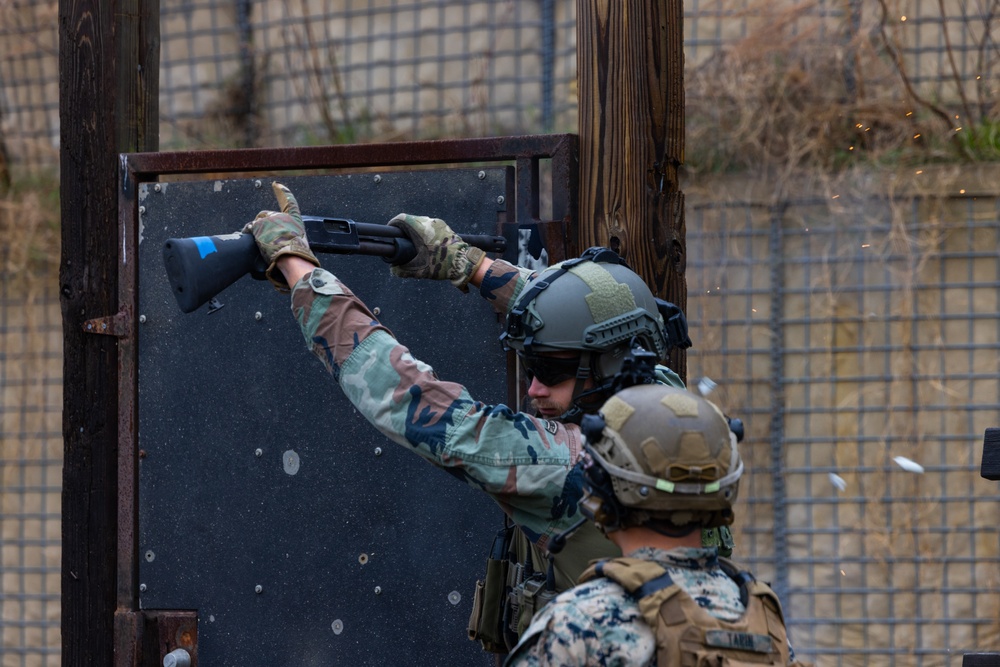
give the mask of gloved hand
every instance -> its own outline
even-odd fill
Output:
[[[413,243],[417,252],[416,257],[405,264],[391,267],[391,273],[397,277],[425,278],[437,280],[448,280],[463,292],[468,292],[468,282],[487,254],[482,250],[466,243],[442,220],[428,217],[399,214],[387,224],[400,228]]]
[[[300,257],[319,267],[319,262],[309,247],[298,204],[294,196],[287,187],[275,182],[272,186],[282,212],[269,211],[265,210],[258,213],[254,220],[243,227],[242,232],[253,234],[259,249],[268,264],[266,276],[279,291],[288,291],[289,287],[280,270],[276,270],[276,262],[281,256],[292,255]]]

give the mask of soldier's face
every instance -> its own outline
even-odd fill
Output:
[[[571,408],[576,381],[575,375],[579,364],[579,354],[569,351],[546,353],[529,357],[521,356],[526,371],[531,380],[528,390],[528,395],[532,400],[537,414],[546,419],[555,419]],[[591,381],[588,377],[585,388],[591,387]]]
[[[552,386],[545,385],[535,376],[528,389],[528,394],[532,401],[538,415],[546,419],[554,419],[566,412],[571,406],[575,384],[575,378],[571,378]]]

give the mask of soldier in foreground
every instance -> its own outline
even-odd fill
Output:
[[[280,290],[291,290],[292,309],[309,346],[358,409],[384,435],[495,498],[514,527],[500,532],[497,574],[484,581],[474,608],[482,612],[470,620],[470,636],[481,641],[486,649],[503,654],[514,645],[536,609],[560,591],[571,587],[590,560],[619,554],[617,547],[589,525],[575,532],[559,555],[551,558],[545,547],[577,522],[582,480],[578,464],[582,450],[579,420],[596,409],[610,396],[611,383],[634,339],[663,363],[672,344],[656,301],[641,279],[608,250],[548,268],[538,276],[501,260],[491,261],[482,251],[466,244],[441,220],[401,214],[391,222],[405,231],[419,251],[416,259],[392,270],[398,276],[447,280],[464,292],[474,285],[507,320],[505,343],[516,351],[531,383],[527,393],[535,405],[536,415],[476,401],[461,384],[440,380],[429,366],[414,358],[338,278],[322,269],[307,244],[297,202],[284,186],[273,184],[282,211],[263,211],[243,230],[252,233],[268,264],[267,276]],[[678,376],[663,366],[656,368],[659,382],[681,386]],[[504,604],[503,610],[478,602],[493,598]]]
[[[504,665],[511,666],[543,665],[576,666],[784,665],[793,663],[779,600],[769,587],[701,543],[701,528],[731,524],[743,464],[728,421],[715,405],[682,389],[652,384],[627,387],[610,398],[597,414],[582,418],[585,446],[583,513],[627,556],[598,561],[581,575],[580,584],[556,597],[536,617]]]

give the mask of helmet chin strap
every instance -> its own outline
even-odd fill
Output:
[[[567,410],[556,418],[557,422],[579,424],[584,414],[583,410],[574,404]]]
[[[584,389],[587,380],[592,378],[596,386],[599,381],[594,372],[595,365],[599,360],[600,352],[588,352],[581,355],[570,407],[558,417],[557,422],[579,424],[584,415],[596,413],[607,397],[607,391],[611,383],[607,381],[588,390]]]

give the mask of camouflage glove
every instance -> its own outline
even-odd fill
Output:
[[[276,260],[282,256],[291,255],[300,257],[319,267],[319,262],[309,247],[297,202],[293,194],[284,186],[275,182],[272,186],[282,212],[262,211],[257,214],[256,218],[242,229],[242,233],[251,233],[255,238],[258,248],[268,264],[266,276],[279,291],[288,291],[289,287],[280,270],[276,270]]]
[[[405,264],[391,267],[391,273],[397,277],[424,278],[438,280],[448,280],[463,292],[468,292],[468,282],[485,257],[485,252],[464,242],[443,220],[400,213],[387,224],[401,229],[414,245],[417,252],[416,257]]]

